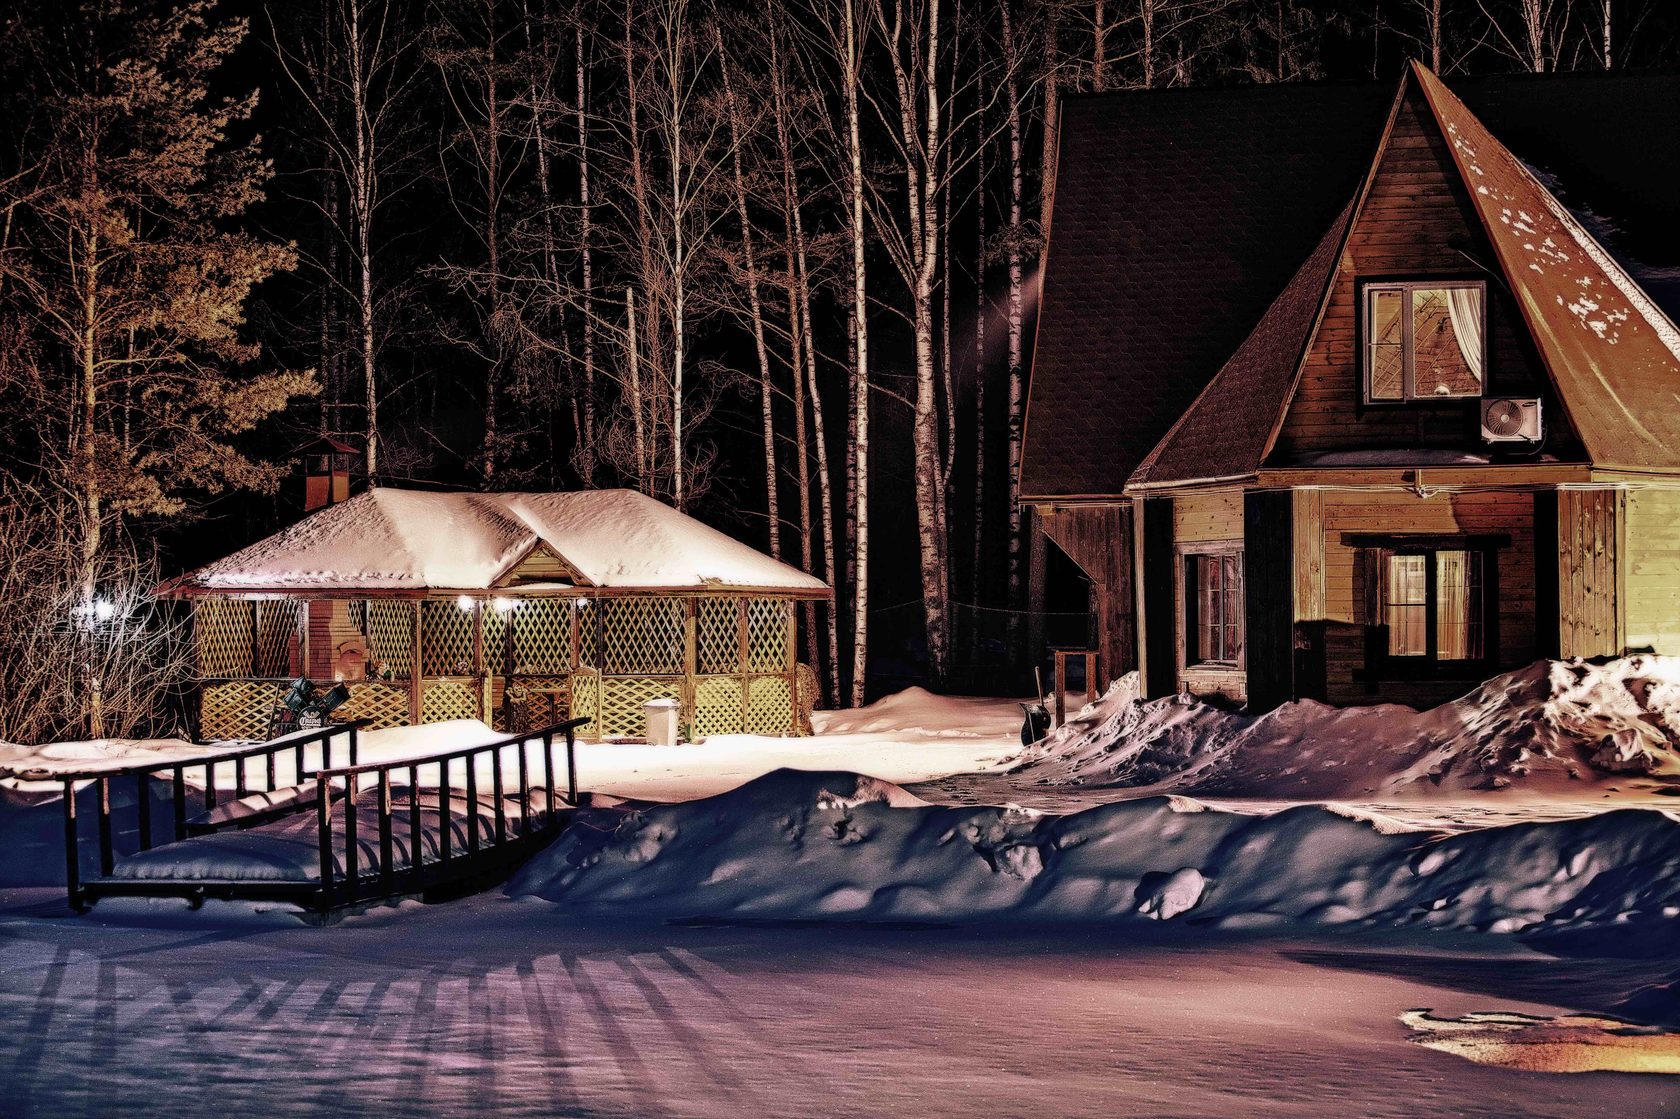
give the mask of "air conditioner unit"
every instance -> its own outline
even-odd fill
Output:
[[[1537,443],[1542,437],[1541,401],[1537,398],[1496,397],[1483,399],[1481,414],[1482,439],[1488,443],[1504,443],[1508,442]]]

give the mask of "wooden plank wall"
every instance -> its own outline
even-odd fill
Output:
[[[1680,491],[1648,488],[1627,491],[1625,498],[1624,560],[1622,565],[1625,581],[1625,646],[1629,648],[1649,648],[1668,655],[1680,654]]]
[[[1357,279],[1443,276],[1489,279],[1488,394],[1543,396],[1549,428],[1548,450],[1559,453],[1577,445],[1559,408],[1552,405],[1550,384],[1522,335],[1520,314],[1497,279],[1476,268],[1479,261],[1494,269],[1494,254],[1452,166],[1451,156],[1427,108],[1414,90],[1400,111],[1363,208],[1348,238],[1323,320],[1308,350],[1297,391],[1280,434],[1273,461],[1286,461],[1306,453],[1345,449],[1442,447],[1480,450],[1478,400],[1368,406],[1364,404]]]
[[[1623,495],[1614,489],[1564,490],[1558,491],[1558,561],[1559,651],[1563,657],[1613,655],[1623,650],[1620,616],[1617,540]]]
[[[1323,491],[1324,620],[1339,628],[1362,622],[1355,549],[1342,542],[1344,533],[1447,534],[1505,534],[1512,543],[1498,552],[1498,665],[1504,669],[1529,662],[1535,655],[1535,569],[1532,495],[1518,490],[1435,494],[1425,498],[1401,491],[1328,491]],[[1364,667],[1362,651],[1354,641],[1336,641],[1326,672],[1327,699],[1336,703],[1368,703],[1372,698],[1364,682],[1354,677]],[[1473,681],[1384,682],[1380,693],[1385,700],[1427,705],[1451,698]]]
[[[1297,489],[1292,492],[1294,566],[1293,573],[1294,621],[1316,621],[1324,618],[1325,602],[1323,514],[1324,505],[1323,491],[1316,489]]]
[[[1174,612],[1176,683],[1179,691],[1200,695],[1220,695],[1237,702],[1245,701],[1248,690],[1246,672],[1242,669],[1195,666],[1187,664],[1185,564],[1182,557],[1183,545],[1228,542],[1240,549],[1244,535],[1244,497],[1240,488],[1183,493],[1172,498],[1174,550],[1178,555],[1173,564],[1171,578],[1174,590]],[[1146,570],[1145,579],[1151,578],[1154,568]]]
[[[1073,560],[1092,582],[1091,607],[1097,622],[1097,644],[1101,659],[1100,672],[1108,681],[1137,668],[1136,599],[1133,576],[1132,506],[1128,503],[1115,505],[1094,505],[1041,510],[1038,518],[1045,535]]]

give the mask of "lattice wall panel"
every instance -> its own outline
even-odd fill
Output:
[[[761,676],[752,678],[748,682],[748,705],[745,728],[747,733],[775,736],[784,736],[792,733],[795,723],[792,691],[786,676]]]
[[[741,599],[701,599],[698,604],[697,647],[698,670],[702,673],[731,673],[740,671],[740,643]]]
[[[602,620],[605,650],[605,670],[608,675],[624,673],[679,674],[684,673],[684,603],[680,599],[645,597],[604,599]]]
[[[350,699],[334,713],[334,717],[346,721],[364,718],[372,719],[375,728],[410,725],[408,686],[376,682],[362,682],[349,685],[351,693]]]
[[[694,686],[694,708],[690,719],[692,735],[696,737],[717,734],[735,734],[744,731],[742,685],[741,677],[736,676],[712,676],[697,679]]]
[[[574,607],[571,600],[560,598],[534,598],[522,599],[513,614],[515,640],[514,672],[521,675],[568,672],[571,665],[571,626]]]
[[[275,677],[293,675],[297,668],[293,658],[294,643],[299,631],[300,604],[294,600],[255,602],[257,638],[256,661],[252,675]]]
[[[579,730],[581,736],[593,739],[603,737],[605,733],[601,728],[599,707],[600,693],[600,677],[595,672],[581,671],[571,679],[571,717],[588,717],[594,721]]]
[[[784,600],[770,599],[748,599],[747,603],[749,631],[748,670],[754,672],[785,671],[788,657],[788,640],[793,612],[792,603]]]
[[[372,600],[361,604],[359,616],[363,632],[367,638],[372,656],[390,669],[395,676],[406,677],[411,672],[413,647],[414,603],[402,600]]]
[[[573,681],[574,715],[594,717],[596,721],[583,729],[583,735],[592,739],[618,735],[639,736],[645,734],[644,703],[656,698],[682,699],[682,681],[678,679],[662,679],[646,677],[608,677],[602,690],[600,676],[580,673]]]
[[[599,644],[600,636],[601,608],[598,600],[579,600],[575,608],[578,615],[579,637],[579,647],[578,660],[579,665],[593,668],[599,671],[602,658]]]
[[[428,600],[422,603],[423,671],[425,675],[470,675],[475,671],[473,645],[473,609],[464,610],[454,601]]]
[[[201,676],[206,678],[245,677],[253,675],[253,613],[255,604],[244,600],[217,598],[201,598],[196,601],[195,613]]]
[[[267,740],[273,708],[284,692],[284,685],[258,681],[239,680],[203,686],[200,698],[199,736],[208,740]]]
[[[477,719],[481,716],[479,706],[481,695],[475,681],[438,680],[426,682],[422,693],[421,712],[421,723],[429,723],[463,719]]]

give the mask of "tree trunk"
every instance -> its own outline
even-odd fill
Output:
[[[633,449],[637,473],[638,487],[645,493],[651,493],[651,482],[647,475],[646,461],[647,449],[639,365],[640,338],[638,333],[634,289],[627,285],[625,293],[627,319],[626,332],[626,344],[628,360],[629,386],[633,424]]]
[[[734,198],[741,233],[750,319],[759,373],[761,424],[765,470],[767,528],[769,552],[773,558],[780,558],[780,517],[774,429],[773,384],[759,281],[755,239],[748,209],[748,197],[742,155],[742,113],[733,82],[730,60],[719,24],[713,21],[714,45],[718,55],[731,143]]]
[[[773,120],[775,124],[780,160],[786,274],[785,279],[790,345],[789,364],[793,394],[797,457],[796,478],[799,490],[799,517],[801,568],[807,572],[813,571],[813,528],[810,495],[810,435],[806,414],[805,356],[814,341],[810,336],[806,310],[800,298],[797,229],[800,221],[791,140],[776,29],[770,33]],[[808,660],[814,669],[821,667],[813,601],[804,602],[803,628]]]
[[[1009,223],[1007,259],[1007,366],[1006,457],[1008,517],[1008,605],[1013,609],[1020,609],[1023,577],[1023,524],[1020,503],[1019,478],[1024,419],[1024,263],[1022,253],[1024,213],[1024,134],[1019,83],[1019,57],[1010,10],[1006,3],[1001,9],[1006,65],[1005,99],[1009,156]],[[1047,151],[1053,146],[1054,118],[1046,116],[1045,141]],[[1045,94],[1048,114],[1054,98],[1054,77],[1047,76]],[[1045,213],[1047,221],[1049,181],[1046,177]]]
[[[847,119],[849,210],[852,257],[852,330],[854,338],[851,409],[854,434],[851,445],[855,477],[853,512],[855,527],[851,542],[855,574],[853,582],[853,648],[851,705],[862,706],[866,698],[868,653],[869,561],[869,483],[870,479],[869,360],[864,183],[860,131],[859,90],[861,55],[856,0],[844,0],[844,83]]]
[[[590,191],[586,64],[583,24],[580,19],[575,29],[576,127],[577,134],[579,189],[579,236],[581,263],[582,353],[584,376],[582,412],[583,445],[579,472],[585,487],[593,485],[596,462],[595,435],[595,376],[592,249],[591,240],[592,209]]]

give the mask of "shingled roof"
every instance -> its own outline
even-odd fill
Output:
[[[1251,473],[1262,461],[1277,421],[1289,399],[1299,363],[1313,334],[1354,208],[1350,201],[1261,320],[1202,393],[1132,475],[1130,485],[1195,478],[1235,477]]]
[[[1236,349],[1355,192],[1392,101],[1392,87],[1297,86],[1094,95],[1067,100],[1061,114],[1057,187],[1032,367],[1020,485],[1025,499],[1119,495],[1132,472]]]
[[[1394,96],[1393,85],[1277,87],[1108,95],[1072,100],[1063,114],[1058,188],[1031,386],[1021,484],[1025,499],[1112,498],[1147,461],[1146,479],[1178,474],[1167,463],[1194,448],[1185,429],[1208,422],[1244,425],[1247,418],[1186,416],[1216,374],[1253,390],[1258,358],[1275,374],[1278,348],[1301,329],[1302,284],[1370,163]],[[1680,299],[1680,284],[1668,285],[1663,265],[1680,265],[1680,229],[1670,220],[1674,186],[1680,177],[1680,76],[1597,76],[1481,78],[1454,84],[1470,110],[1538,173],[1568,185],[1561,199],[1616,252],[1637,245],[1639,261],[1623,255],[1624,271],[1672,314]],[[1181,452],[1162,445],[1174,427],[1186,436]],[[1278,376],[1266,376],[1267,400],[1277,400]]]

